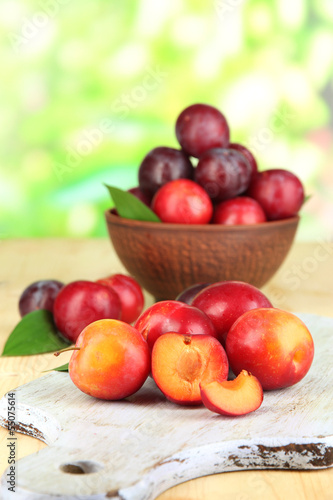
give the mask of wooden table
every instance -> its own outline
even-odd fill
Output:
[[[0,243],[1,266],[0,271],[0,347],[1,351],[10,332],[19,320],[18,307],[18,299],[23,289],[30,283],[39,279],[57,279],[67,282],[78,279],[95,279],[117,272],[127,273],[114,253],[108,239],[36,239],[4,241]],[[333,468],[319,471],[254,471],[225,473],[196,479],[173,488],[161,495],[158,500],[222,500],[232,498],[236,500],[254,500],[260,498],[267,500],[284,500],[289,497],[297,500],[312,499],[324,500],[333,499]],[[312,243],[295,243],[283,266],[263,290],[276,307],[295,312],[304,312],[333,317],[333,243],[319,241]],[[61,362],[51,354],[24,357],[0,358],[0,397],[8,391],[43,375],[42,371],[59,365],[68,361],[71,353],[63,353]],[[40,450],[47,446],[39,440],[22,435],[17,435],[17,459]],[[0,475],[7,466],[8,453],[6,447],[7,431],[0,427]],[[152,296],[145,294],[146,307],[153,303]]]

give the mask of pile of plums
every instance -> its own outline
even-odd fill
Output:
[[[34,311],[42,309],[48,310],[52,313],[57,328],[62,335],[70,341],[75,342],[80,332],[90,323],[100,319],[116,319],[128,323],[134,322],[142,312],[144,305],[144,297],[141,286],[133,277],[121,274],[114,274],[94,281],[84,280],[77,280],[65,284],[59,281],[47,279],[34,282],[24,289],[19,299],[19,309],[21,317]]]
[[[264,391],[284,388],[295,384],[304,378],[311,366],[314,353],[313,339],[305,324],[292,313],[276,309],[262,292],[252,285],[238,281],[227,281],[195,285],[185,290],[174,300],[160,301],[142,311],[142,291],[133,278],[122,275],[113,275],[95,282],[76,281],[63,285],[58,282],[45,281],[34,283],[23,292],[19,303],[29,310],[49,307],[60,332],[75,345],[68,369],[73,383],[83,392],[96,398],[111,400],[123,399],[135,393],[150,375],[167,399],[181,405],[205,405],[208,409],[220,414],[234,416],[247,414],[259,408],[263,402]]]
[[[253,224],[295,216],[299,212],[304,200],[304,189],[301,181],[296,175],[286,169],[276,168],[259,172],[256,160],[251,152],[244,145],[231,142],[228,122],[223,114],[215,107],[205,104],[194,104],[183,110],[177,118],[175,128],[176,136],[181,148],[177,149],[163,146],[152,149],[141,162],[138,173],[138,186],[129,191],[150,207],[158,215],[162,222],[193,224]]]

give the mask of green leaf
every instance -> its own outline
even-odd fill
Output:
[[[49,370],[44,370],[43,372],[57,371],[64,372],[68,372],[68,367],[69,363],[67,363],[65,364],[55,368],[53,368]]]
[[[68,346],[70,342],[63,338],[58,332],[54,323],[52,312],[41,309],[30,313],[24,316],[11,333],[4,347],[2,356],[16,356],[40,354],[59,350]]]
[[[104,184],[108,189],[115,206],[120,216],[124,218],[138,220],[143,221],[158,222],[162,222],[159,218],[151,209],[135,196],[133,194],[118,188]]]

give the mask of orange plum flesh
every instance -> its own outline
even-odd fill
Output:
[[[212,411],[223,415],[232,416],[237,416],[249,413],[259,408],[263,400],[263,391],[260,383],[257,378],[252,375],[243,369],[238,376],[234,380],[224,381],[215,381],[208,383],[204,383],[200,384],[202,401],[207,408]]]
[[[199,385],[201,381],[226,380],[228,375],[228,360],[224,349],[217,339],[209,335],[184,335],[176,333],[165,333],[156,340],[152,352],[152,375],[157,385],[167,398],[171,401],[180,404],[189,405],[202,404]]]

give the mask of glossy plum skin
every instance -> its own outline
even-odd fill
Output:
[[[178,404],[187,405],[196,405],[201,404],[200,383],[203,382],[208,383],[214,380],[226,380],[229,372],[229,363],[224,349],[217,339],[209,335],[200,335],[188,336],[177,333],[166,333],[157,339],[153,347],[152,354],[152,375],[156,384],[166,397],[171,401]]]
[[[255,158],[249,149],[247,149],[244,145],[237,143],[230,143],[228,148],[236,150],[242,154],[243,154],[250,164],[251,166],[251,179],[258,171],[258,167],[257,162]]]
[[[204,189],[193,181],[188,179],[180,179],[170,182],[161,187],[154,196],[151,206],[153,210],[163,222],[171,223],[192,224],[206,224],[210,222],[213,214],[213,205],[208,195]]]
[[[218,334],[218,338],[224,347],[228,332],[235,321],[246,311],[257,308],[269,308],[273,307],[271,303],[265,295],[257,288],[247,283],[236,281],[226,281],[216,283],[199,292],[192,302],[192,306],[200,309],[210,318]]]
[[[76,347],[80,350],[74,350],[69,363],[69,374],[72,381],[82,392],[97,398],[107,400],[119,400],[134,394],[144,383],[150,372],[150,354],[147,344],[138,331],[128,324],[121,321],[110,319],[102,319],[89,324],[81,333],[76,342]]]
[[[138,171],[139,186],[140,190],[151,200],[154,195],[162,186],[171,181],[182,178],[192,179],[194,174],[194,169],[192,164],[185,152],[177,149],[166,147],[157,147],[149,152],[142,161]]]
[[[272,169],[258,173],[252,180],[249,188],[247,194],[258,202],[262,207],[266,215],[268,220],[276,220],[291,217],[296,215],[302,206],[304,199],[304,189],[302,184],[298,177],[291,172],[283,169]]]
[[[236,375],[243,369],[248,370],[259,380],[264,390],[272,390],[287,387],[298,383],[306,374],[310,368],[314,355],[314,345],[312,337],[305,324],[297,317],[291,313],[274,308],[268,309],[258,309],[244,313],[232,326],[227,336],[226,343],[226,349],[231,368]]]
[[[235,150],[219,148],[207,150],[200,158],[198,164],[195,170],[195,181],[205,189],[214,203],[233,198],[246,191],[249,185],[251,177],[251,168],[250,164],[244,155]]]
[[[116,274],[97,280],[95,282],[109,287],[118,294],[121,304],[122,311],[121,316],[121,320],[127,323],[131,323],[135,321],[142,312],[144,305],[144,296],[140,285],[134,278],[121,274]]]
[[[191,156],[198,158],[207,150],[213,148],[223,148],[228,146],[230,133],[227,121],[222,113],[215,107],[205,104],[195,104],[188,107],[181,112],[177,119],[175,128],[177,140],[185,152]]]
[[[81,280],[72,282],[63,287],[56,297],[53,310],[55,324],[62,335],[74,343],[82,330],[89,324],[100,319],[120,319],[121,315],[121,303],[118,294],[110,288],[100,284],[88,281]]]
[[[55,280],[40,280],[29,285],[22,293],[19,299],[19,310],[21,317],[33,311],[41,309],[46,309],[53,313],[53,307],[56,296],[64,285],[62,282]]]
[[[152,348],[157,338],[164,334],[169,332],[178,333],[185,335],[201,335],[205,334],[213,337],[217,337],[217,333],[212,322],[203,311],[181,302],[170,300],[155,303],[142,313],[134,325],[143,336],[148,343],[148,347]]]
[[[211,284],[212,283],[199,283],[189,287],[184,290],[177,296],[175,300],[186,303],[186,304],[191,305],[194,298],[199,292]]]
[[[221,202],[214,207],[214,214],[212,222],[216,224],[235,225],[248,225],[261,223],[267,221],[266,216],[262,208],[256,200],[245,196],[238,197]]]

